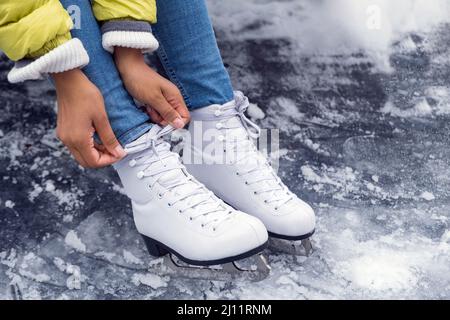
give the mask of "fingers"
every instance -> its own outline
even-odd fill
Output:
[[[72,155],[75,159],[82,167],[87,168],[88,166],[87,164],[80,153],[76,148],[68,147],[69,150]]]
[[[168,82],[167,84],[162,87],[162,92],[164,96],[167,101],[177,112],[181,117],[185,126],[190,120],[190,114],[188,109],[185,103],[184,99],[179,90],[173,83]]]
[[[113,155],[107,150],[106,146],[95,143],[93,137],[92,132],[88,132],[84,134],[77,135],[78,138],[69,139],[65,139],[63,142],[68,148],[71,153],[77,162],[82,166],[86,168],[99,168],[111,165],[115,163],[121,159]]]
[[[126,156],[126,153],[118,141],[111,127],[106,114],[103,114],[94,119],[94,126],[97,133],[104,147],[112,156],[116,158],[116,160],[121,159]],[[107,155],[103,152],[103,160]],[[102,153],[100,153],[100,157],[102,157]]]
[[[175,128],[183,128],[185,124],[181,116],[180,115],[171,105],[165,98],[162,94],[153,100],[151,104],[152,109],[153,109],[158,112],[158,113],[163,119],[169,123]]]
[[[146,106],[146,110],[148,114],[153,122],[161,125],[164,126],[168,124],[167,121],[166,121],[160,116],[158,112],[151,107],[150,106]]]
[[[96,149],[93,140],[89,142],[78,143],[76,147],[72,147],[75,151],[74,156],[78,155],[84,162],[84,164],[79,161],[82,166],[89,168],[99,168],[111,165],[115,163],[120,159],[112,155],[107,151],[103,151]]]

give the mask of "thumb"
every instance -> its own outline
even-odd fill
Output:
[[[103,115],[94,120],[94,126],[97,133],[101,141],[108,152],[117,158],[120,159],[127,155],[125,151],[120,144],[115,135],[111,127],[106,115]]]
[[[185,124],[181,116],[172,106],[165,98],[164,96],[161,96],[155,103],[151,105],[153,109],[154,109],[160,114],[162,118],[168,122],[174,127],[178,129],[179,129],[183,128]]]

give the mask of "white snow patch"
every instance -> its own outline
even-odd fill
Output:
[[[385,114],[389,114],[395,117],[404,118],[418,117],[429,116],[433,114],[434,112],[433,108],[431,107],[426,98],[420,98],[416,103],[413,108],[409,108],[401,109],[394,105],[393,101],[387,101],[383,108],[380,111]]]
[[[35,198],[36,198],[42,193],[43,189],[41,186],[33,182],[33,189],[28,195],[28,199],[32,202],[34,202]]]
[[[69,246],[80,252],[86,253],[86,246],[78,237],[75,231],[72,230],[68,232],[65,238],[65,244]]]
[[[15,203],[11,200],[6,200],[5,205],[6,209],[7,208],[13,209],[15,205]]]
[[[421,198],[426,199],[424,200],[430,201],[435,200],[435,197],[433,193],[426,191],[421,194]]]
[[[63,216],[63,222],[68,223],[69,223],[73,221],[73,215],[71,214],[67,214]]]
[[[67,263],[59,257],[55,257],[53,261],[55,265],[60,271],[65,273],[69,275],[69,276],[66,280],[66,285],[68,289],[73,290],[80,290],[81,288],[81,283],[85,278],[81,273],[80,268],[79,266],[73,265],[69,263]]]
[[[46,274],[41,273],[39,274],[35,274],[31,272],[21,269],[19,270],[19,274],[34,281],[39,282],[47,282],[51,280],[50,276]]]
[[[168,283],[168,278],[166,277],[162,277],[152,274],[149,273],[145,274],[134,274],[132,278],[132,282],[137,286],[141,284],[148,286],[154,289],[157,289],[163,287],[167,287]]]
[[[124,249],[123,252],[123,256],[126,262],[132,264],[136,264],[141,265],[143,264],[142,260],[132,254],[131,252]]]
[[[15,249],[11,249],[9,253],[9,255],[7,251],[0,252],[0,264],[6,265],[6,266],[10,268],[14,268],[17,262],[17,254]]]
[[[369,253],[359,258],[354,259],[350,261],[350,266],[349,270],[350,274],[350,279],[357,285],[361,287],[373,290],[396,290],[407,289],[416,285],[418,281],[418,279],[405,256],[400,255],[395,251],[388,251],[384,252]]]
[[[265,118],[265,114],[263,110],[257,105],[253,103],[250,103],[248,108],[247,110],[247,114],[254,120],[261,120]]]
[[[304,114],[300,112],[297,106],[296,102],[291,99],[284,97],[279,97],[274,100],[274,101],[277,106],[283,110],[279,111],[284,116],[289,116],[295,119],[299,120],[303,118],[304,118]]]

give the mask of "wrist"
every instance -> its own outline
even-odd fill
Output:
[[[84,75],[80,69],[73,69],[68,71],[56,73],[50,73],[50,75],[54,82],[56,87],[66,86],[69,85],[74,85],[76,81],[77,82],[84,77]]]
[[[135,70],[142,67],[147,66],[145,62],[144,56],[141,50],[137,49],[122,47],[115,47],[114,53],[114,57],[117,69],[122,76],[126,75]]]
[[[50,75],[54,81],[57,95],[78,94],[87,93],[96,88],[84,74],[80,69],[73,69],[65,72],[57,73],[50,74]]]

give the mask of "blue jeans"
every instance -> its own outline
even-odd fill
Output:
[[[158,23],[152,27],[155,35],[161,45],[157,54],[168,78],[177,85],[190,109],[203,107],[213,104],[221,104],[233,100],[233,90],[229,76],[223,64],[204,0],[158,0],[157,4],[158,14]],[[77,5],[80,9],[81,28],[71,30],[72,36],[81,40],[90,57],[90,63],[83,70],[86,75],[99,89],[103,95],[106,109],[110,123],[120,143],[124,145],[136,139],[151,128],[151,123],[148,115],[139,108],[124,87],[111,55],[102,48],[102,38],[99,26],[92,12],[89,0],[60,0],[66,9],[72,5]]]

